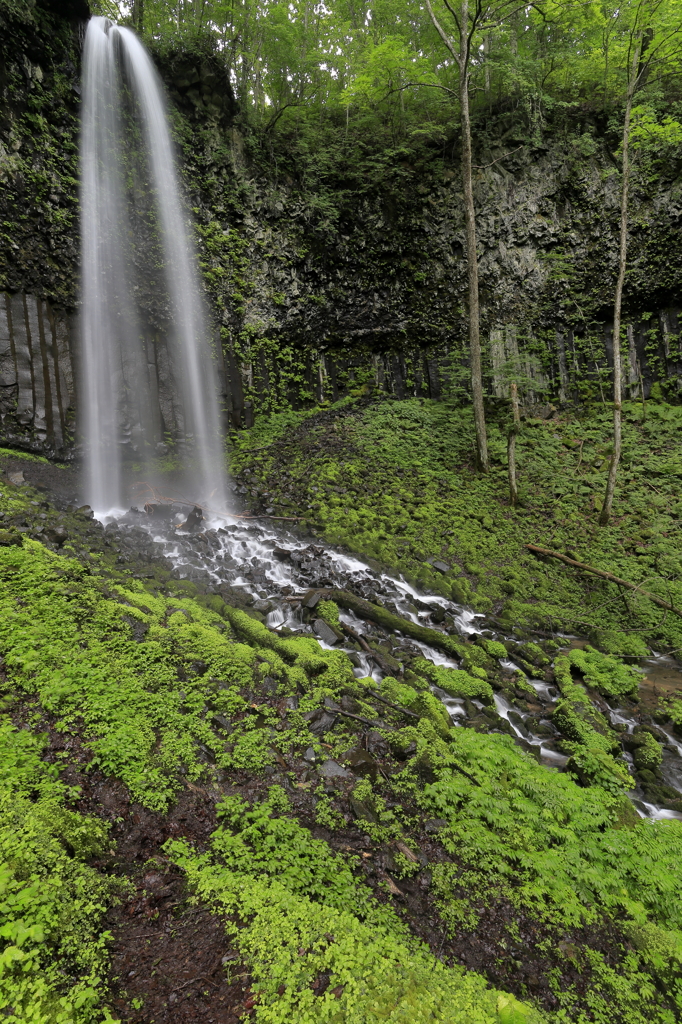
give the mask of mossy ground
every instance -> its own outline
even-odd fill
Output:
[[[258,420],[252,430],[233,436],[232,468],[248,486],[253,501],[283,514],[299,515],[325,538],[404,573],[414,583],[486,612],[508,630],[560,631],[588,636],[601,650],[642,657],[650,647],[682,651],[682,618],[663,611],[641,596],[547,558],[541,561],[524,547],[528,542],[553,549],[649,589],[682,609],[681,449],[682,408],[648,401],[644,420],[640,403],[625,403],[623,453],[612,522],[606,529],[597,526],[611,449],[611,416],[605,405],[544,419],[526,418],[516,445],[522,504],[510,507],[506,466],[506,409],[492,410],[488,421],[492,467],[488,475],[477,474],[473,464],[473,420],[470,408],[422,399],[394,400],[357,397],[320,411],[282,414]],[[427,559],[441,560],[451,567],[443,574]]]
[[[107,973],[107,907],[124,900],[113,934],[118,946],[130,940],[130,923],[144,911],[148,937],[159,934],[171,911],[156,919],[148,875],[182,871],[188,887],[175,913],[185,913],[192,895],[222,923],[252,987],[238,987],[227,1021],[245,1014],[260,1022],[475,1021],[484,1024],[522,1024],[533,1020],[672,1024],[679,1012],[682,897],[676,865],[682,852],[680,824],[637,821],[623,813],[624,787],[604,769],[580,785],[573,777],[543,768],[506,735],[451,728],[414,658],[403,680],[385,679],[385,702],[374,699],[375,686],[357,679],[344,652],[323,650],[313,638],[281,638],[251,617],[173,576],[167,566],[120,552],[84,514],[57,509],[31,488],[3,485],[0,506],[7,536],[0,548],[3,764],[0,851],[7,888],[1,905],[0,994],[10,1021],[106,1021],[109,1005],[127,1021],[147,1022],[146,998],[157,1021],[194,1019],[173,1005],[151,1002],[152,982],[118,981]],[[469,645],[469,670],[451,684],[487,687],[479,672],[495,681],[499,648]],[[124,856],[128,834],[146,814],[157,822],[146,841],[147,864]],[[84,789],[86,776],[98,777],[102,798],[85,816],[69,777]],[[630,685],[611,663],[592,660],[588,666],[600,686]],[[584,760],[601,754],[599,720],[593,708],[589,736],[575,750]],[[202,793],[202,825],[175,810],[192,793]],[[329,702],[361,717],[336,715],[321,734],[313,726]],[[573,692],[570,669],[562,682],[574,716],[587,715]],[[58,756],[42,757],[47,735],[66,737]],[[518,653],[549,667],[550,656],[528,643]],[[315,767],[332,760],[346,769],[334,782]],[[112,821],[103,810],[115,791],[114,805],[131,807]],[[49,538],[59,521],[69,534],[61,549]],[[196,985],[188,1013],[205,998]]]

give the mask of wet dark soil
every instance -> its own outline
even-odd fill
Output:
[[[127,879],[131,888],[121,902],[110,910],[104,925],[111,933],[111,1011],[126,1024],[188,1024],[193,1021],[208,1024],[235,1024],[249,1008],[250,978],[239,956],[228,941],[221,922],[203,906],[194,904],[187,890],[183,874],[168,861],[161,848],[168,839],[182,837],[201,848],[216,827],[215,796],[200,787],[187,788],[167,815],[151,812],[131,802],[125,785],[87,767],[91,757],[78,736],[57,732],[51,723],[47,723],[49,742],[44,758],[57,763],[66,751],[70,764],[60,772],[63,781],[80,788],[80,797],[74,805],[78,811],[101,818],[110,824],[111,852],[92,861],[92,865],[104,874]],[[15,717],[18,724],[23,717],[20,709]]]
[[[201,852],[217,825],[215,804],[224,794],[238,794],[250,802],[264,798],[268,787],[276,782],[286,788],[295,818],[334,850],[357,858],[357,875],[371,886],[377,899],[393,908],[444,963],[461,965],[485,974],[494,984],[521,997],[532,997],[550,1010],[558,1005],[548,981],[558,971],[563,987],[572,986],[580,996],[590,989],[590,976],[570,953],[587,943],[616,965],[613,926],[561,935],[520,912],[505,898],[481,898],[477,926],[450,938],[431,893],[432,866],[449,859],[437,836],[438,822],[422,820],[421,831],[410,836],[418,851],[419,869],[411,878],[400,878],[396,863],[397,846],[376,843],[367,835],[349,794],[355,780],[341,780],[325,787],[335,810],[343,816],[347,826],[330,831],[315,820],[315,797],[310,791],[310,769],[301,759],[287,758],[286,767],[299,781],[279,773],[259,779],[236,775],[213,787],[188,786],[167,814],[155,813],[131,802],[125,785],[88,767],[91,756],[76,734],[58,732],[51,721],[41,723],[49,738],[44,758],[60,765],[66,752],[69,764],[60,771],[64,781],[81,789],[75,809],[107,821],[111,827],[111,851],[91,862],[101,873],[127,879],[131,888],[120,904],[110,910],[105,925],[111,933],[111,1010],[126,1024],[190,1024],[236,1024],[253,1006],[251,979],[218,918],[190,896],[182,874],[162,852],[163,843],[172,838],[186,838]],[[378,770],[390,776],[397,766],[391,756],[376,748],[372,756]],[[23,724],[36,708],[24,704],[15,709],[16,725]],[[416,815],[417,811],[403,802],[405,813]]]
[[[437,838],[437,828],[402,801],[405,812],[421,825],[410,835],[420,863],[412,878],[399,877],[395,846],[373,843],[366,834],[361,812],[350,799],[353,777],[327,783],[326,789],[346,826],[332,832],[316,823],[314,787],[322,780],[320,774],[301,758],[280,755],[274,774],[259,778],[224,776],[219,787],[187,787],[167,815],[156,814],[132,803],[122,783],[86,768],[91,757],[78,736],[59,732],[45,721],[50,740],[45,758],[62,764],[59,754],[67,753],[69,765],[62,773],[64,780],[81,788],[77,809],[111,823],[112,852],[93,863],[100,871],[128,879],[132,889],[124,901],[110,912],[106,927],[112,932],[111,1009],[126,1024],[205,1022],[212,1024],[229,1024],[242,1018],[252,1006],[249,974],[226,938],[221,922],[206,908],[192,902],[182,876],[161,852],[168,838],[185,838],[201,849],[216,826],[215,804],[223,794],[234,793],[249,801],[263,798],[269,786],[278,782],[288,793],[295,818],[337,851],[357,857],[357,871],[382,902],[389,902],[442,961],[483,972],[493,983],[522,997],[530,996],[550,1010],[557,1005],[548,978],[582,995],[589,990],[592,979],[573,952],[587,944],[611,961],[622,937],[612,922],[597,930],[560,935],[522,913],[505,898],[481,894],[477,926],[450,939],[431,892],[432,866],[449,858]],[[130,530],[130,541],[107,537],[101,527],[76,513],[66,517],[70,540],[80,558],[97,549],[105,553],[112,571],[147,577],[173,575],[170,565],[161,563],[145,531]],[[370,770],[388,778],[403,765],[371,737],[371,729],[357,727],[357,749],[370,755]],[[71,496],[74,479],[69,471],[21,461],[20,466],[27,480],[38,488],[48,472],[62,474],[62,501]],[[367,622],[368,636],[391,641]],[[547,710],[534,702],[526,708],[541,717]],[[357,773],[367,771],[367,758]],[[18,721],[27,719],[19,707]]]

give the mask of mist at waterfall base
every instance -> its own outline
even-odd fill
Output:
[[[84,455],[83,497],[100,515],[149,498],[154,491],[224,513],[227,492],[217,384],[188,215],[183,207],[161,82],[148,54],[135,33],[98,16],[89,21],[84,43],[81,148],[81,350],[80,385]],[[157,352],[136,299],[142,278],[158,274],[159,305],[167,311],[167,348]],[[163,409],[158,397],[157,361],[163,358],[172,392]],[[174,468],[170,475],[162,472],[164,455]]]

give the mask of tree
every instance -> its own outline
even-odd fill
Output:
[[[506,22],[515,21],[521,13],[537,5],[520,3],[516,0],[454,0],[443,0],[445,12],[451,23],[447,31],[436,16],[430,0],[425,1],[432,23],[455,64],[457,70],[461,128],[461,169],[464,199],[468,291],[468,330],[471,366],[471,384],[476,436],[478,463],[481,470],[488,471],[489,462],[483,391],[480,333],[480,311],[476,219],[473,185],[472,140],[470,106],[470,86],[474,59],[485,67],[485,57],[489,54],[492,37],[498,44],[502,38],[500,30]],[[486,72],[485,89],[490,92],[490,78]]]
[[[654,78],[678,73],[682,47],[680,36],[682,21],[677,0],[634,0],[634,2],[616,10],[612,16],[624,21],[621,44],[626,78],[621,150],[621,183],[618,269],[614,297],[613,340],[613,450],[610,462],[604,500],[599,520],[600,525],[605,526],[610,520],[622,447],[622,386],[620,338],[623,291],[627,266],[628,232],[628,203],[631,169],[630,153],[633,105],[636,94],[645,84],[650,87]],[[668,119],[669,125],[677,124]]]

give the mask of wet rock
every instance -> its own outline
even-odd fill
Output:
[[[312,746],[311,746],[306,749],[303,755],[303,760],[309,764],[314,765],[317,759],[315,752]]]
[[[259,599],[254,601],[252,606],[255,610],[260,612],[266,614],[272,610],[273,606],[272,602],[264,599]]]
[[[211,723],[214,727],[224,732],[228,733],[232,731],[232,726],[228,718],[221,714],[216,714],[211,717]]]
[[[156,520],[167,522],[171,520],[174,510],[172,504],[164,504],[160,503],[156,504],[152,503],[146,503],[144,507],[145,513]]]
[[[433,558],[428,558],[427,561],[434,568],[441,573],[445,574],[450,571],[450,565],[439,559]]]
[[[322,619],[319,618],[314,621],[314,629],[316,633],[323,641],[331,646],[335,645],[338,641],[338,637],[331,627]]]
[[[45,531],[47,538],[55,544],[61,547],[68,538],[69,534],[65,526],[61,525],[58,525],[52,528],[47,528]]]
[[[326,709],[319,708],[311,712],[304,714],[303,717],[308,720],[310,731],[317,736],[323,736],[328,730],[332,728],[336,721],[336,715]]]
[[[378,817],[374,809],[369,802],[360,800],[351,795],[349,799],[350,808],[353,814],[356,819],[363,820],[374,823],[378,823]]]
[[[543,738],[555,738],[556,732],[551,725],[531,721],[527,723],[533,735]]]
[[[269,695],[275,695],[277,688],[277,682],[274,678],[270,676],[265,676],[262,683],[262,688],[263,692]]]
[[[328,759],[323,764],[319,766],[318,771],[323,778],[330,779],[351,779],[353,774],[332,759]]]
[[[430,834],[436,833],[441,829],[447,826],[448,822],[444,819],[428,819],[425,823],[424,827],[426,832]]]
[[[290,559],[291,555],[291,551],[284,548],[278,547],[277,546],[272,549],[272,554],[274,558],[280,561],[286,561]]]
[[[376,778],[378,771],[378,766],[374,758],[370,753],[360,747],[356,747],[344,756],[344,760],[353,773],[362,777]]]
[[[196,505],[188,516],[184,523],[180,524],[179,529],[192,531],[200,529],[204,521],[202,509]]]
[[[380,733],[375,730],[371,730],[367,733],[366,740],[366,745],[369,752],[378,757],[386,757],[389,751],[389,745],[386,739]]]
[[[14,546],[12,545],[20,546],[22,543],[22,538],[20,532],[4,529],[0,529],[0,546]]]

